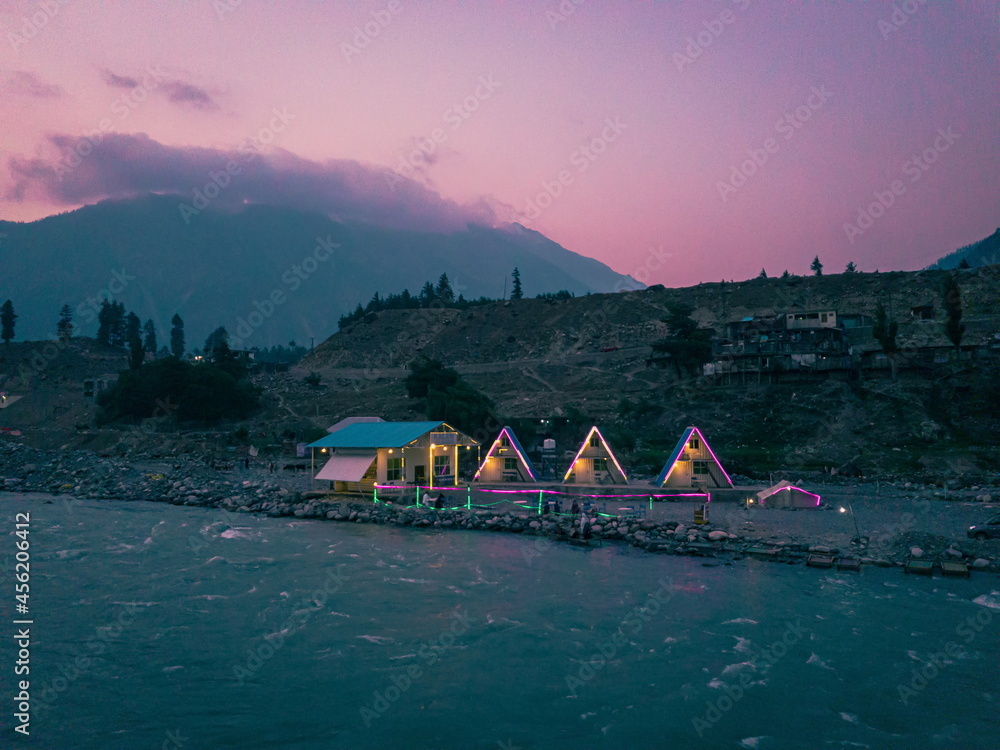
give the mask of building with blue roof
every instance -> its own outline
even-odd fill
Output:
[[[315,479],[331,481],[336,491],[371,490],[376,485],[438,487],[458,485],[460,453],[480,444],[472,438],[441,421],[401,422],[381,422],[357,422],[343,427],[309,445],[313,458],[327,458],[317,475]]]

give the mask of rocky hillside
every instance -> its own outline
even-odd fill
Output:
[[[815,472],[830,466],[849,473],[929,479],[994,476],[1000,466],[1000,369],[995,358],[943,362],[927,372],[904,372],[895,383],[883,372],[849,382],[823,379],[779,384],[717,384],[706,378],[679,380],[672,369],[649,366],[649,344],[667,332],[663,319],[671,302],[689,303],[701,323],[723,331],[725,322],[745,316],[820,309],[873,314],[875,304],[882,299],[901,323],[900,344],[945,342],[940,286],[947,273],[958,273],[969,345],[991,341],[1000,328],[1000,265],[958,272],[933,271],[760,280],[580,297],[562,301],[528,299],[465,310],[387,311],[371,315],[328,339],[289,373],[257,377],[264,390],[264,411],[247,425],[255,440],[276,443],[281,433],[309,434],[347,416],[378,415],[388,419],[422,419],[421,403],[405,397],[406,366],[419,352],[431,355],[458,369],[469,382],[494,400],[502,421],[515,421],[526,445],[552,429],[562,450],[573,449],[588,424],[599,423],[635,474],[654,475],[685,426],[697,423],[731,471],[759,478],[778,471]],[[168,421],[156,425],[154,435],[137,430],[73,430],[94,408],[81,397],[78,370],[94,352],[79,351],[80,364],[47,370],[47,388],[73,393],[74,410],[25,411],[14,406],[0,413],[0,425],[29,427],[25,439],[43,446],[86,445],[105,450],[156,450],[167,442],[178,451],[188,444]],[[934,320],[916,320],[909,309],[933,303]],[[303,378],[313,372],[320,375],[320,385],[308,385]],[[200,451],[211,449],[211,440],[192,443]],[[233,432],[233,425],[220,427],[218,433]],[[539,420],[557,417],[547,427]]]

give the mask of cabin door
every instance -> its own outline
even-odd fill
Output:
[[[425,465],[419,464],[414,466],[414,483],[420,485],[424,485],[426,482],[426,476]]]

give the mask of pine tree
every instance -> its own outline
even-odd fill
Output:
[[[438,297],[447,305],[454,303],[455,298],[454,293],[447,275],[446,273],[442,273],[439,279],[436,291]]]
[[[99,324],[96,339],[99,345],[107,347],[111,345],[111,320],[113,313],[113,309],[111,303],[105,298],[101,303],[100,309],[98,313],[98,320]]]
[[[70,305],[66,304],[61,308],[57,328],[57,336],[61,339],[65,340],[71,338],[73,333],[72,312]]]
[[[961,343],[966,327],[962,320],[962,311],[961,292],[956,279],[954,275],[949,275],[945,280],[943,287],[944,306],[947,318],[945,326],[946,335],[959,352]]]
[[[422,308],[430,307],[433,302],[437,299],[436,291],[433,284],[429,281],[427,281],[422,288],[418,299]]]
[[[519,300],[523,298],[523,294],[519,270],[516,266],[512,273],[512,290],[510,296],[510,300]]]
[[[224,347],[228,348],[228,340],[229,336],[225,327],[220,326],[211,333],[207,338],[204,345],[204,353],[206,357],[216,359],[220,350]]]
[[[155,325],[152,319],[148,319],[144,325],[143,329],[144,339],[143,346],[146,352],[151,354],[155,357],[157,353],[157,339]]]
[[[12,302],[9,298],[0,307],[0,336],[8,347],[15,334],[15,322],[18,317],[15,312]]]
[[[823,264],[820,261],[817,254],[810,266],[811,269],[817,277],[822,275]]]
[[[129,355],[129,367],[133,370],[137,370],[143,365],[145,358],[145,352],[138,328],[130,333],[128,341]]]
[[[109,307],[110,314],[108,336],[110,345],[114,347],[124,347],[128,340],[126,322],[126,316],[123,302],[111,303]]]
[[[790,274],[788,270],[786,268],[782,274],[781,279],[786,279],[790,278]]]
[[[857,273],[857,268],[853,261],[849,261],[846,266],[844,273]]]
[[[185,347],[184,322],[178,314],[174,314],[171,321],[170,346],[171,354],[175,357],[179,359],[183,358]]]
[[[883,303],[879,302],[876,307],[872,333],[874,338],[878,341],[890,364],[892,379],[896,380],[896,354],[898,350],[896,340],[898,329],[898,322],[890,320]]]
[[[134,339],[139,339],[141,344],[141,335],[142,325],[138,316],[133,312],[129,312],[125,319],[124,335],[126,343],[130,346]]]
[[[763,267],[760,272],[756,278],[759,279],[766,279],[768,278],[766,272],[766,271]]]
[[[967,258],[962,258],[957,267],[959,269],[965,270],[972,268]]]

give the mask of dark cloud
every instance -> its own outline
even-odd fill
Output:
[[[27,71],[14,71],[7,75],[2,87],[3,91],[8,94],[26,96],[37,98],[60,98],[66,93],[60,86],[43,82],[34,73]]]
[[[135,78],[127,76],[119,76],[106,69],[102,70],[102,78],[107,85],[114,88],[132,89],[140,85],[140,81]]]
[[[179,81],[169,81],[160,87],[171,103],[190,105],[196,108],[207,110],[217,109],[218,105],[209,93],[205,90],[192,84]]]
[[[208,91],[194,84],[178,79],[173,79],[161,83],[157,81],[155,85],[146,84],[151,93],[162,95],[171,103],[183,106],[188,106],[207,111],[219,109],[219,105]],[[142,80],[129,76],[118,75],[104,68],[101,72],[105,84],[112,88],[127,89],[133,89],[143,84]]]
[[[177,194],[181,203],[193,204],[195,189],[205,194],[207,185],[226,184],[217,191],[211,186],[212,207],[237,207],[248,203],[280,205],[321,212],[339,220],[358,220],[389,227],[443,231],[463,228],[469,223],[493,226],[495,214],[488,202],[480,201],[474,206],[464,206],[446,199],[429,188],[388,169],[348,160],[310,161],[280,150],[265,154],[258,152],[250,141],[234,150],[166,146],[142,134],[110,134],[90,140],[66,135],[49,136],[52,144],[59,150],[61,162],[15,157],[8,162],[12,180],[5,198],[16,201],[35,199],[65,205],[79,205],[107,198],[126,198],[149,193]]]

